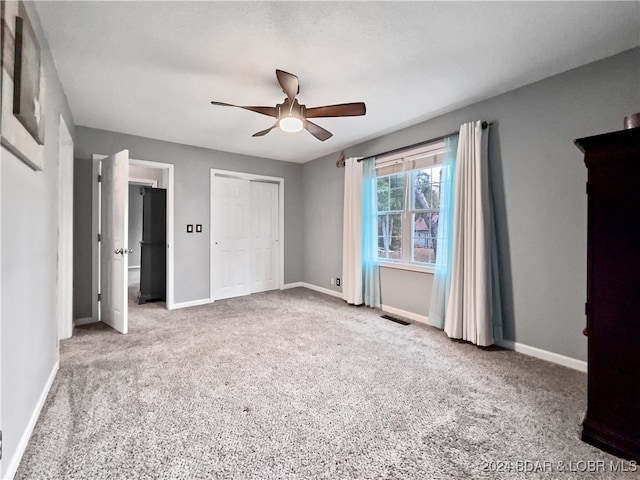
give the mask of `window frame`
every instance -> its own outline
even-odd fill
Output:
[[[440,208],[436,209],[428,209],[416,208],[413,187],[415,180],[415,172],[426,169],[441,166],[444,162],[444,156],[446,152],[444,139],[423,146],[392,155],[376,159],[376,168],[377,178],[383,177],[401,173],[403,185],[403,211],[384,210],[382,214],[400,214],[402,219],[401,238],[401,259],[397,260],[386,258],[377,258],[377,264],[381,267],[425,273],[434,273],[435,267],[435,257],[434,263],[418,262],[412,259],[414,255],[414,215],[422,213],[431,213],[440,212]],[[377,211],[376,221],[377,223],[381,212]],[[439,180],[437,185],[442,185]]]

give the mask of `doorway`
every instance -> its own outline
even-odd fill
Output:
[[[128,281],[137,280],[138,289],[143,284],[145,292],[138,292],[137,298],[156,299],[157,295],[148,293],[148,282],[140,279],[150,279],[150,263],[143,259],[148,257],[148,248],[143,253],[144,230],[143,221],[144,201],[144,195],[140,195],[140,188],[150,187],[154,189],[162,189],[166,199],[166,210],[162,220],[166,242],[166,252],[164,262],[150,262],[156,265],[164,263],[163,267],[164,291],[162,296],[165,301],[166,309],[172,309],[173,305],[173,170],[173,164],[133,159],[129,160],[129,191],[131,195],[132,185],[137,185],[137,200],[142,200],[135,205],[140,207],[137,220],[139,228],[135,232],[140,237],[133,239],[131,235],[131,215],[129,224],[130,228],[129,247],[134,249],[133,255],[130,259],[130,265],[138,267],[137,271],[130,269]],[[129,203],[131,209],[132,203],[130,196]],[[154,252],[156,258],[159,252]],[[137,260],[136,265],[131,260]]]
[[[147,183],[166,189],[166,309],[174,309],[174,284],[173,273],[174,257],[173,248],[174,204],[174,164],[135,159],[128,159],[129,171],[128,178],[130,182]],[[92,302],[93,317],[96,321],[101,321],[100,303],[98,294],[100,289],[100,241],[95,241],[92,248],[93,264],[92,268],[93,276],[92,284],[93,298]],[[101,209],[99,189],[97,180],[99,171],[100,161],[106,157],[105,155],[93,154],[94,168],[94,174],[93,221],[93,238],[98,239],[100,219],[99,213]],[[125,188],[127,197],[123,200],[129,205],[129,189]],[[128,285],[129,279],[125,277],[124,282]]]
[[[210,299],[217,300],[246,295],[259,292],[283,288],[284,272],[284,179],[277,177],[272,177],[211,169],[211,197],[210,280]]]

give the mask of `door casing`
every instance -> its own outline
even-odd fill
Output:
[[[63,117],[59,115],[59,155],[58,178],[58,260],[57,287],[58,305],[57,309],[58,325],[58,340],[71,338],[73,329],[73,180],[73,141]]]

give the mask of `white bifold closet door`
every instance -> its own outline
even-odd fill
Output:
[[[251,249],[250,268],[251,293],[262,292],[278,288],[278,255],[279,251],[278,244],[278,185],[270,183],[251,182],[250,223],[249,221]]]
[[[278,288],[278,237],[278,185],[251,181],[246,179],[216,176],[212,178],[212,226],[211,230],[212,252],[212,283],[214,300],[225,299]]]

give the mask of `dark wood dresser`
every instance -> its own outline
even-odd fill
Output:
[[[165,300],[166,294],[166,257],[167,253],[166,230],[166,189],[145,187],[143,199],[143,211],[141,251],[140,274],[140,291],[137,303],[142,304],[152,300]]]
[[[582,440],[623,458],[640,461],[640,127],[576,140],[576,144],[585,154],[584,160],[588,169],[587,300],[586,304],[588,345],[588,385],[587,412],[583,425]]]

